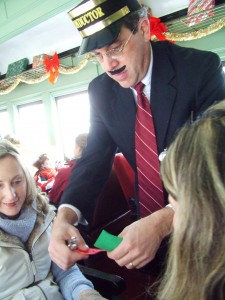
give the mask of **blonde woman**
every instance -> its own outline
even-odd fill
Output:
[[[38,194],[35,182],[22,160],[16,148],[8,142],[4,141],[0,141],[0,279],[0,300],[64,300],[98,300],[103,299],[98,292],[93,289],[92,283],[85,278],[76,265],[66,271],[64,271],[51,262],[48,252],[48,247],[52,222],[55,216],[54,208],[48,205],[47,199],[43,195]]]
[[[162,164],[161,172],[163,181],[166,188],[169,193],[169,199],[175,211],[174,221],[173,224],[174,228],[169,255],[167,270],[159,288],[158,299],[163,300],[220,300],[225,299],[225,100],[209,109],[200,120],[182,129],[168,151],[167,155]]]

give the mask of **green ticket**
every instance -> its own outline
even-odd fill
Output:
[[[104,230],[102,230],[101,234],[99,236],[94,245],[96,247],[107,251],[111,251],[113,250],[121,243],[122,239],[122,238],[111,234]]]

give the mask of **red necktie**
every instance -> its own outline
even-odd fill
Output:
[[[155,131],[150,107],[149,102],[147,98],[142,91],[143,91],[144,85],[141,81],[134,87],[137,92],[137,113],[136,118],[135,137],[136,159],[138,179],[138,189],[140,208],[140,214],[142,218],[163,207],[164,207],[164,198],[163,193],[162,182],[160,176],[160,169],[157,146],[156,142]]]

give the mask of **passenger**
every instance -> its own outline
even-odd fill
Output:
[[[85,278],[76,265],[67,271],[63,271],[56,265],[52,263],[47,251],[52,222],[55,216],[54,207],[49,205],[45,196],[37,193],[37,189],[33,178],[24,164],[16,148],[6,141],[1,141],[0,144],[0,267],[0,299],[5,300],[13,299],[18,300],[25,299],[29,300],[48,299],[54,300],[65,299],[69,300],[96,299],[103,299],[98,292],[93,289],[92,283]]]
[[[54,204],[54,205],[58,205],[58,204],[67,185],[72,170],[76,163],[78,159],[80,159],[85,148],[87,143],[87,135],[87,133],[79,134],[75,139],[75,142],[74,155],[73,159],[68,162],[68,167],[64,167],[59,169],[57,175],[56,175],[54,183],[51,190],[49,191],[48,196],[50,200],[50,202]]]
[[[37,186],[39,186],[43,192],[47,192],[51,189],[54,182],[55,178],[57,174],[57,170],[53,167],[53,164],[48,154],[42,154],[38,157],[40,158],[34,163],[34,166],[38,169],[34,176]]]
[[[163,198],[162,183],[159,176],[159,163],[158,154],[161,158],[164,150],[168,147],[178,129],[182,127],[187,120],[193,120],[216,100],[221,100],[225,98],[225,78],[219,57],[214,53],[181,47],[167,41],[149,42],[150,30],[146,9],[140,7],[139,1],[135,0],[112,1],[108,0],[90,8],[90,2],[85,0],[78,4],[70,13],[74,23],[83,37],[80,53],[92,52],[93,56],[98,60],[105,72],[92,81],[89,86],[90,106],[90,130],[84,155],[72,171],[68,186],[64,192],[54,224],[49,250],[51,257],[59,266],[65,269],[86,256],[69,252],[64,242],[74,235],[78,237],[80,250],[84,248],[86,244],[79,232],[73,225],[83,217],[87,222],[91,222],[96,205],[96,200],[109,175],[116,150],[119,148],[136,173],[137,218],[141,218],[124,229],[120,234],[123,239],[119,246],[107,255],[119,265],[125,266],[129,269],[143,267],[155,258],[161,243],[171,232],[174,212],[170,207],[166,207],[168,199],[165,191]],[[150,174],[143,176],[137,172],[141,156],[136,150],[138,146],[134,139],[144,146],[143,141],[135,131],[135,121],[139,99],[143,99],[143,94],[139,93],[138,97],[134,88],[139,83],[144,83],[146,96],[150,101],[154,123],[151,129],[148,121],[145,127],[146,133],[155,128],[156,140],[153,134],[153,143],[157,142],[156,148],[151,151],[156,157],[151,162],[158,167],[152,167],[149,163],[150,154],[145,158],[148,163],[142,170]],[[145,193],[151,185],[152,189],[156,180],[159,197],[150,192]],[[144,188],[141,184],[146,178],[148,182]],[[155,206],[156,202],[158,210],[146,208]],[[145,209],[146,216],[139,214]],[[148,103],[145,107],[150,110]],[[155,201],[149,200],[153,196]],[[152,115],[149,111],[146,116]],[[146,195],[141,198],[141,193]],[[87,25],[84,20],[89,21]]]
[[[162,164],[161,171],[163,182],[169,194],[169,200],[175,211],[173,223],[174,228],[171,242],[167,269],[159,289],[158,299],[163,300],[187,300],[191,299],[206,300],[210,300],[214,299],[221,300],[225,300],[225,185],[225,100],[209,109],[200,120],[198,120],[181,130],[175,140],[169,148],[165,159]]]

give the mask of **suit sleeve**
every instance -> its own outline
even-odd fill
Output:
[[[225,74],[223,71],[222,64],[219,57],[215,54],[210,52],[206,52],[206,59],[199,61],[199,65],[202,69],[201,73],[199,72],[198,82],[198,86],[196,98],[196,104],[197,109],[196,111],[198,115],[207,109],[207,108],[215,102],[221,101],[221,100],[225,99]]]

